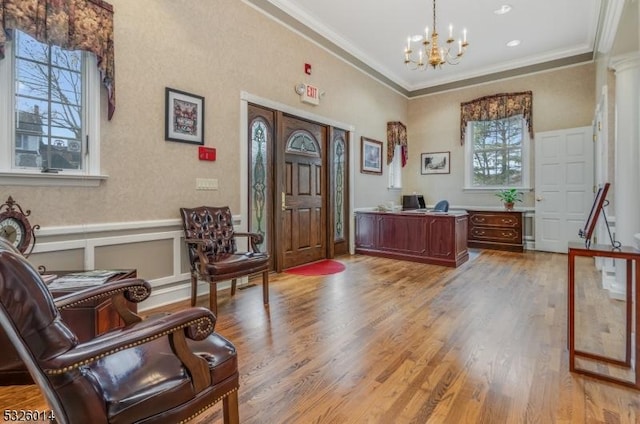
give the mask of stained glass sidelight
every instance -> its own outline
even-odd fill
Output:
[[[335,207],[334,214],[334,235],[335,241],[344,240],[344,217],[345,175],[345,140],[341,137],[334,140],[334,145],[333,160],[334,180],[335,184],[333,188],[334,190]]]
[[[262,250],[264,251],[269,241],[269,237],[267,224],[269,221],[268,211],[266,203],[267,195],[266,191],[267,187],[267,151],[269,132],[266,124],[262,119],[258,118],[250,124],[251,134],[251,143],[250,200],[250,231],[258,233],[263,236]]]

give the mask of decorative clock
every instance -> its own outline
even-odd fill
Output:
[[[0,236],[6,239],[16,247],[23,255],[28,256],[32,251],[36,241],[35,230],[40,228],[39,224],[32,226],[27,218],[31,214],[30,210],[23,211],[22,207],[9,196],[8,200],[4,204],[0,205]]]

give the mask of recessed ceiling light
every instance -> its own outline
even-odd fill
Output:
[[[411,36],[411,41],[413,42],[417,42],[422,41],[423,38],[422,35],[415,35]]]
[[[515,39],[513,40],[512,40],[505,44],[509,47],[515,47],[521,44],[521,41],[516,39]]]
[[[504,4],[499,8],[495,10],[494,9],[494,14],[501,15],[508,13],[512,8],[510,5],[506,4]]]

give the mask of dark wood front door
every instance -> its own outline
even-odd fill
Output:
[[[326,127],[283,114],[278,139],[283,166],[277,168],[277,180],[280,185],[281,229],[277,245],[280,250],[283,269],[326,258],[327,254],[327,180],[325,163],[326,159]]]

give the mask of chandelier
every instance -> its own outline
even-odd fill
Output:
[[[456,41],[453,37],[453,26],[449,24],[449,35],[444,46],[440,47],[438,44],[438,35],[436,24],[436,0],[433,0],[433,33],[429,37],[429,27],[425,28],[424,38],[420,36],[408,37],[406,46],[404,52],[404,62],[407,67],[412,70],[425,70],[429,64],[433,69],[440,68],[445,64],[457,65],[465,52],[468,45],[466,28],[463,32],[462,38],[457,40],[457,52],[453,52],[452,48]],[[417,47],[417,56],[413,51],[411,45],[412,41],[417,42],[422,40],[422,45]]]

